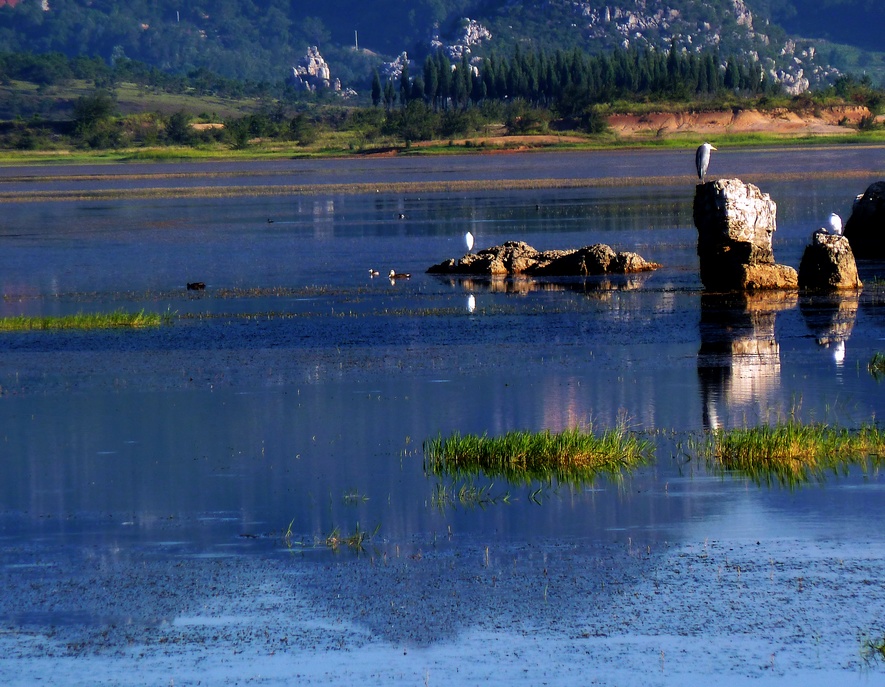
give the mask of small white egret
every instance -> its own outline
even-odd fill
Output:
[[[465,241],[468,252],[472,251],[474,244],[474,236],[469,230],[465,235]]]
[[[831,213],[829,216],[827,226],[830,233],[837,236],[841,236],[843,232],[843,229],[841,217],[835,213]]]
[[[388,276],[391,280],[400,279],[409,279],[411,275],[408,273],[396,273],[394,269],[391,269]]]
[[[469,294],[467,301],[467,309],[469,313],[474,313],[476,306],[476,302],[474,294]]]
[[[697,148],[696,155],[696,168],[698,176],[702,183],[704,183],[710,160],[711,152],[717,150],[717,149],[707,142],[706,142]]]

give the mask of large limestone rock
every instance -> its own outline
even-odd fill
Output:
[[[869,186],[865,193],[855,202],[851,215],[845,225],[844,235],[848,240],[854,255],[857,259],[873,259],[878,260],[885,259],[885,181],[878,181]]]
[[[629,274],[654,270],[661,266],[656,263],[647,261],[637,254],[630,252],[617,253],[610,246],[599,244],[571,250],[538,251],[526,243],[519,241],[508,241],[501,245],[466,254],[459,259],[450,259],[429,268],[427,273],[499,276],[528,275],[533,276],[583,276],[609,274]]]
[[[807,246],[803,254],[798,273],[800,288],[811,290],[831,290],[858,289],[862,287],[851,246],[844,236],[830,235],[820,230],[813,234],[812,243]]]
[[[775,263],[772,248],[772,236],[776,228],[776,203],[753,184],[747,184],[738,179],[721,179],[697,186],[694,202],[694,221],[698,231],[698,245],[701,279],[706,289],[713,291],[742,291],[760,289],[795,289],[798,285],[798,276],[793,268]]]

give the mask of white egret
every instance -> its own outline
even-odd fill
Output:
[[[467,301],[467,309],[469,313],[474,313],[476,306],[476,302],[474,294],[469,294]]]
[[[396,273],[394,269],[391,269],[388,276],[391,280],[400,279],[409,279],[411,275],[408,273]]]
[[[827,226],[830,233],[837,236],[841,236],[843,232],[843,227],[841,217],[835,213],[831,213],[829,216]]]
[[[465,241],[467,248],[468,252],[472,251],[474,244],[474,236],[469,230],[465,235]]]
[[[696,155],[696,167],[698,176],[703,184],[710,161],[711,151],[718,150],[707,142],[706,142],[697,148]]]

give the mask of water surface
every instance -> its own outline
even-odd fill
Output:
[[[225,668],[221,656],[244,649],[262,656],[269,685],[290,675],[271,655],[288,655],[305,665],[305,681],[337,683],[366,677],[345,661],[320,670],[325,653],[346,648],[359,665],[392,676],[393,655],[416,652],[395,674],[424,680],[421,670],[450,670],[458,654],[477,652],[464,682],[479,679],[486,644],[514,642],[537,661],[497,655],[501,679],[513,675],[504,665],[525,665],[524,681],[543,679],[545,651],[581,651],[603,684],[633,684],[623,669],[637,655],[642,684],[675,684],[701,676],[781,682],[800,668],[813,680],[856,679],[865,670],[860,635],[882,633],[880,560],[884,535],[870,525],[882,507],[880,475],[856,470],[804,488],[760,487],[736,476],[712,476],[680,451],[686,437],[712,427],[754,424],[787,414],[854,427],[882,413],[882,386],[865,368],[885,337],[877,264],[861,265],[867,287],[860,295],[726,297],[704,294],[698,278],[690,180],[648,186],[417,194],[389,193],[5,204],[0,243],[1,316],[125,308],[172,312],[174,324],[146,331],[14,333],[0,335],[0,393],[4,478],[0,483],[0,541],[7,592],[0,610],[4,642],[18,659],[3,678],[40,679],[43,655],[64,658],[72,681],[92,672],[107,684],[139,684],[116,677],[128,645],[143,647],[152,679],[196,679],[190,667],[209,660],[218,682],[242,679],[259,669],[239,661]],[[513,485],[480,478],[487,497],[480,505],[449,498],[463,482],[425,474],[421,444],[436,435],[613,426],[624,420],[659,444],[655,462],[622,479],[586,485]],[[307,172],[314,183],[460,178],[561,178],[597,174],[643,177],[672,173],[685,154],[634,152],[409,160],[212,166],[225,184],[286,183]],[[726,152],[713,162],[747,175],[868,169],[870,176],[769,182],[761,186],[779,203],[776,260],[796,267],[811,233],[834,208],[847,218],[854,196],[877,178],[881,149]],[[663,264],[662,270],[636,277],[498,281],[442,278],[424,274],[428,266],[462,254],[468,228],[481,248],[516,238],[543,250],[606,243]],[[151,175],[184,167],[128,166],[74,170],[95,180],[42,181],[59,170],[3,170],[10,188],[146,183],[107,175]],[[709,665],[695,652],[678,659],[681,635],[734,644],[740,660]],[[330,533],[376,532],[363,554],[324,546]],[[775,599],[802,609],[803,640],[779,624]],[[184,652],[175,666],[165,664],[158,649],[171,641]],[[744,599],[741,627],[728,620],[730,594]],[[408,281],[369,277],[369,268],[412,273]],[[837,588],[865,584],[861,598],[844,599]],[[826,660],[811,667],[807,659],[822,640]],[[545,644],[524,647],[534,622]],[[274,640],[258,639],[257,626],[274,628]],[[190,281],[205,281],[203,293],[185,290]],[[686,610],[703,606],[701,626]],[[527,592],[533,611],[519,610]],[[559,663],[562,684],[573,675]]]

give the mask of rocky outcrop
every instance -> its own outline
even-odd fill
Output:
[[[855,202],[851,215],[845,225],[844,235],[848,240],[854,255],[858,259],[885,259],[885,181],[878,181],[869,186],[863,195]]]
[[[459,259],[450,259],[429,268],[427,273],[446,274],[462,274],[496,276],[526,275],[531,276],[582,276],[612,274],[629,274],[654,270],[661,266],[656,263],[647,261],[637,254],[630,252],[615,252],[610,246],[599,244],[571,250],[538,251],[526,243],[519,241],[508,241],[503,244],[465,255]]]
[[[799,287],[805,290],[828,290],[859,289],[863,286],[858,275],[855,259],[849,242],[844,236],[832,235],[822,231],[818,231],[813,234],[812,243],[807,246],[803,254],[798,273]]]
[[[479,45],[492,39],[492,34],[488,29],[478,22],[469,18],[463,18],[460,23],[460,32],[451,44],[445,44],[440,37],[436,26],[431,41],[431,47],[432,51],[442,50],[452,62],[456,62],[461,60],[463,56],[471,54],[471,46]]]
[[[298,66],[292,67],[292,73],[290,77],[290,82],[297,90],[314,91],[328,89],[336,91],[341,91],[340,79],[332,80],[329,66],[320,53],[316,46],[311,46]]]
[[[742,291],[760,289],[795,289],[799,285],[796,269],[775,263],[772,248],[772,236],[776,228],[776,205],[770,197],[753,184],[746,184],[738,179],[721,179],[697,185],[694,203],[694,221],[698,231],[698,251],[701,279],[706,289],[712,291]]]

